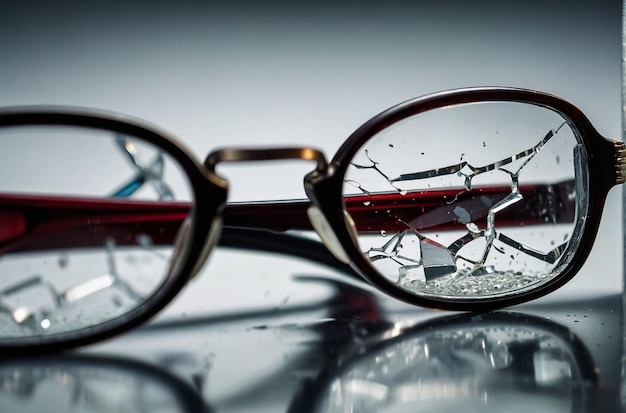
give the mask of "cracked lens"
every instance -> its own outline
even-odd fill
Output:
[[[86,128],[49,126],[43,127],[26,127],[0,129],[1,142],[12,142],[0,155],[0,177],[11,177],[0,180],[0,338],[31,337],[54,333],[63,333],[94,326],[118,318],[138,307],[158,290],[168,275],[176,237],[181,222],[188,215],[190,195],[184,172],[172,159],[154,146],[135,138]]]
[[[566,119],[549,109],[529,104],[508,102],[488,102],[454,106],[430,111],[402,120],[372,137],[353,159],[345,177],[344,196],[347,208],[356,223],[360,247],[378,271],[390,281],[416,294],[457,299],[507,295],[537,287],[555,277],[577,246],[585,213],[584,190],[587,180],[584,150]]]

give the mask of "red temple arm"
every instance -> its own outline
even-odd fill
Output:
[[[172,244],[182,222],[189,214],[190,203],[138,201],[121,198],[77,198],[42,195],[0,194],[0,252],[28,250],[39,250],[94,246],[102,246],[106,237],[114,237],[118,245],[137,245],[137,234],[145,234],[151,236],[153,244]]]
[[[387,231],[400,231],[406,229],[408,224],[418,230],[440,231],[445,230],[463,229],[468,222],[473,222],[482,227],[491,207],[511,193],[510,186],[476,188],[469,192],[457,188],[410,192],[404,195],[397,192],[350,195],[344,197],[346,208],[354,220],[359,233]],[[573,179],[549,185],[525,185],[520,187],[524,200],[499,212],[496,218],[499,226],[537,225],[547,223],[562,223],[573,222],[576,212],[575,195],[575,184]],[[312,230],[305,211],[310,205],[309,201],[287,202],[282,203],[268,202],[245,204],[229,204],[224,212],[224,226],[270,229],[276,231],[284,231],[289,229]]]
[[[190,204],[181,202],[145,201],[120,198],[91,199],[40,195],[2,194],[0,198],[0,252],[55,249],[103,245],[105,238],[114,237],[117,245],[136,245],[138,234],[149,236],[152,244],[172,244],[182,222],[190,212]],[[469,193],[454,189],[413,192],[402,195],[396,192],[383,194],[351,195],[345,197],[346,207],[356,223],[358,232],[400,231],[407,228],[407,224],[418,230],[442,230],[463,229],[466,222],[473,222],[482,227],[490,207],[510,193],[510,187],[478,188]],[[574,181],[565,181],[551,185],[529,185],[520,187],[524,200],[500,212],[497,216],[497,223],[503,226],[571,222],[575,219]],[[229,204],[224,211],[224,226],[231,227],[266,229],[281,231],[291,229],[308,230],[312,229],[306,213],[310,203],[306,201]]]

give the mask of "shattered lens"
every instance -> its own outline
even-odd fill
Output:
[[[586,152],[577,132],[566,118],[551,109],[533,104],[510,102],[481,102],[444,107],[415,115],[398,122],[376,134],[359,149],[347,170],[343,190],[345,206],[356,224],[359,248],[369,259],[374,268],[389,281],[417,295],[459,300],[511,295],[537,287],[557,277],[570,260],[579,243],[586,213],[586,187],[588,178]]]
[[[176,269],[177,257],[183,254],[188,235],[182,224],[190,217],[192,199],[189,183],[180,165],[159,148],[138,138],[91,128],[63,126],[20,126],[0,128],[0,219],[0,339],[31,338],[72,332],[122,318],[142,305],[154,295]]]

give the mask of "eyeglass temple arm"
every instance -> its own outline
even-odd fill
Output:
[[[173,244],[182,223],[189,214],[189,204],[175,203],[130,202],[117,200],[84,200],[47,196],[22,196],[0,195],[0,254],[12,252],[31,252],[101,246],[104,242],[102,234],[114,238],[117,245],[137,245],[137,235],[150,235],[152,245],[168,245]],[[308,259],[336,269],[359,280],[363,280],[349,266],[336,259],[321,243],[308,238],[256,229],[225,227],[218,243],[222,246],[280,253]],[[297,205],[290,215],[298,222],[300,216]]]
[[[183,221],[190,214],[190,205],[182,202],[152,202],[113,198],[98,199],[2,194],[0,198],[0,253],[86,247],[102,245],[102,234],[114,237],[118,245],[137,245],[137,235],[148,235],[153,245],[167,245],[173,242]],[[471,194],[452,189],[423,192],[352,195],[345,197],[346,208],[357,224],[357,232],[403,231],[408,223],[417,230],[444,230],[463,229],[467,219],[478,224],[486,217],[490,206],[507,195],[511,188],[503,187],[476,188]],[[242,229],[268,230],[275,232],[312,229],[306,212],[310,204],[306,201],[290,202],[269,202],[246,204],[229,204],[223,212],[224,232],[230,246],[237,246],[235,234],[243,234]],[[575,204],[571,196],[574,186],[574,181],[564,181],[550,185],[527,185],[520,188],[525,198],[525,206],[509,208],[497,216],[501,225],[534,225],[546,223],[572,222],[575,216]],[[230,228],[239,228],[238,232]]]
[[[355,221],[358,233],[378,233],[382,230],[388,231],[402,231],[407,228],[406,223],[410,223],[412,228],[419,230],[441,231],[462,229],[470,222],[479,223],[486,219],[491,207],[511,193],[510,186],[474,188],[470,193],[457,188],[410,192],[403,194],[398,192],[344,195],[345,208]],[[524,195],[524,205],[514,206],[498,213],[499,226],[513,226],[573,222],[575,215],[575,183],[573,179],[551,184],[522,185],[519,189]],[[298,230],[312,230],[306,214],[310,202],[306,201],[288,202],[229,204],[224,211],[224,227],[264,228],[275,231]]]

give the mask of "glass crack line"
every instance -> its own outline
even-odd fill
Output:
[[[457,267],[455,259],[451,253],[446,247],[423,235],[413,227],[405,223],[408,226],[408,230],[414,234],[419,240],[421,258],[421,262],[426,282],[428,282],[447,275],[453,274],[457,272]]]
[[[399,251],[402,247],[402,242],[408,230],[398,232],[393,235],[382,247],[374,248],[370,248],[367,252],[369,259],[373,262],[383,259],[390,259],[402,266],[404,265],[400,260],[411,262],[418,266],[421,265],[421,260],[418,260],[400,255]]]
[[[137,171],[136,175],[113,194],[113,196],[120,197],[127,197],[132,195],[146,183],[150,184],[157,193],[160,200],[174,200],[173,192],[163,179],[165,166],[162,152],[158,152],[154,160],[146,166],[140,159],[137,148],[131,141],[123,136],[119,135],[116,138],[116,143],[122,152]]]
[[[367,149],[364,150],[366,156],[371,163],[371,165],[360,165],[353,163],[350,164],[357,169],[372,169],[385,179],[391,186],[401,194],[404,195],[408,192],[403,190],[394,184],[394,181],[388,177],[385,173],[382,172],[378,166],[379,162],[374,161],[369,155],[369,153]],[[366,194],[371,193],[362,189],[360,184],[356,183],[357,185],[351,184],[362,190]]]
[[[441,277],[455,273],[457,270],[455,259],[447,248],[420,233],[413,227],[403,221],[402,222],[407,226],[406,230],[397,233],[380,248],[371,248],[366,252],[372,262],[384,259],[389,259],[400,265],[398,272],[399,277],[398,281],[407,276],[408,272],[413,269],[423,268],[424,273],[424,277],[427,282],[434,280]],[[421,259],[410,258],[400,254],[403,239],[409,232],[417,237],[419,241]]]
[[[9,314],[15,323],[35,330],[42,324],[33,324],[32,321],[44,321],[36,319],[38,315],[46,318],[52,311],[65,308],[81,300],[108,288],[115,287],[136,303],[140,302],[144,297],[138,293],[127,283],[118,276],[114,255],[115,241],[111,238],[106,238],[105,243],[108,272],[82,282],[70,287],[64,291],[59,291],[52,285],[37,275],[0,290],[0,310]],[[25,304],[12,305],[6,302],[8,298],[16,297],[19,302],[19,294],[27,293],[39,287],[45,290],[53,308],[35,307]]]
[[[142,301],[143,297],[139,294],[127,283],[120,278],[118,274],[114,256],[115,240],[111,237],[106,237],[105,244],[107,259],[107,264],[112,283],[108,286],[103,284],[104,289],[110,286],[115,286],[125,293],[126,295],[137,303]],[[96,290],[95,292],[100,290]]]
[[[348,184],[356,188],[366,195],[371,195],[371,192],[370,192],[363,188],[361,184],[354,180],[344,180],[344,183]],[[353,166],[357,166],[355,165],[353,164]]]
[[[533,156],[540,151],[543,147],[567,122],[563,122],[556,130],[550,130],[541,141],[531,148],[520,152],[516,154],[493,163],[478,167],[475,167],[466,161],[461,162],[457,164],[425,171],[403,174],[396,178],[390,179],[385,176],[378,168],[374,168],[382,175],[386,177],[395,188],[394,182],[417,180],[442,176],[446,175],[457,174],[465,177],[465,186],[467,191],[471,191],[471,182],[472,178],[480,174],[498,169],[515,161],[528,156]],[[468,169],[470,172],[464,172],[464,169]]]
[[[19,303],[16,305],[12,305],[6,302],[8,298],[15,295],[34,288],[41,287],[49,294],[49,298],[51,298],[56,306],[62,306],[62,299],[59,294],[55,291],[54,287],[41,278],[39,275],[34,275],[25,280],[9,286],[0,291],[0,311],[8,313],[16,324],[20,325],[24,323],[34,315],[36,311],[27,305]]]
[[[490,206],[488,210],[486,228],[481,231],[473,222],[465,222],[469,232],[456,240],[447,248],[420,234],[417,229],[406,223],[408,230],[395,234],[393,238],[380,248],[370,248],[368,255],[372,262],[384,259],[390,259],[400,265],[399,273],[401,277],[407,273],[409,268],[423,267],[426,274],[429,268],[439,269],[426,275],[426,281],[457,272],[456,262],[460,259],[473,265],[472,275],[480,275],[494,272],[495,268],[485,266],[488,256],[492,248],[505,253],[493,245],[496,239],[513,248],[527,255],[553,265],[561,257],[568,243],[564,243],[545,254],[501,234],[496,230],[495,219],[496,214],[521,201],[523,197],[519,190],[519,174],[550,140],[567,122],[563,122],[557,129],[551,130],[533,147],[497,162],[480,167],[474,167],[465,161],[452,166],[416,173],[400,175],[400,178],[391,179],[378,167],[379,162],[374,161],[365,149],[365,154],[372,165],[367,166],[351,164],[358,169],[372,169],[387,180],[394,189],[401,190],[393,183],[406,180],[415,180],[457,173],[465,178],[465,189],[471,192],[471,179],[482,173],[498,169],[510,176],[511,193],[495,204]],[[420,259],[416,260],[400,255],[401,241],[408,231],[414,233],[420,241]],[[485,244],[481,258],[477,261],[458,255],[462,248],[478,238],[485,238]],[[521,159],[525,159],[514,172],[503,167]],[[370,193],[354,180],[349,182],[366,194]],[[461,208],[456,214],[462,217],[471,215]],[[415,263],[406,267],[400,259]],[[469,173],[462,171],[469,168]],[[426,257],[431,253],[434,257]],[[374,252],[383,254],[372,255]]]
[[[511,247],[517,250],[535,258],[550,264],[554,264],[558,261],[565,251],[569,243],[570,242],[566,242],[561,244],[555,248],[545,253],[529,247],[512,239],[501,233],[498,233],[498,240]]]
[[[503,199],[490,207],[487,217],[487,226],[484,232],[486,243],[484,248],[482,257],[479,262],[475,265],[475,269],[484,266],[498,233],[495,226],[495,215],[523,199],[523,195],[519,192],[519,175],[522,170],[560,129],[566,123],[564,122],[555,130],[549,131],[541,141],[532,148],[509,158],[510,163],[518,159],[526,158],[522,164],[513,172],[501,167],[497,168],[508,174],[511,179],[511,193]],[[471,188],[471,182],[467,181],[472,179],[466,175],[466,189]]]

